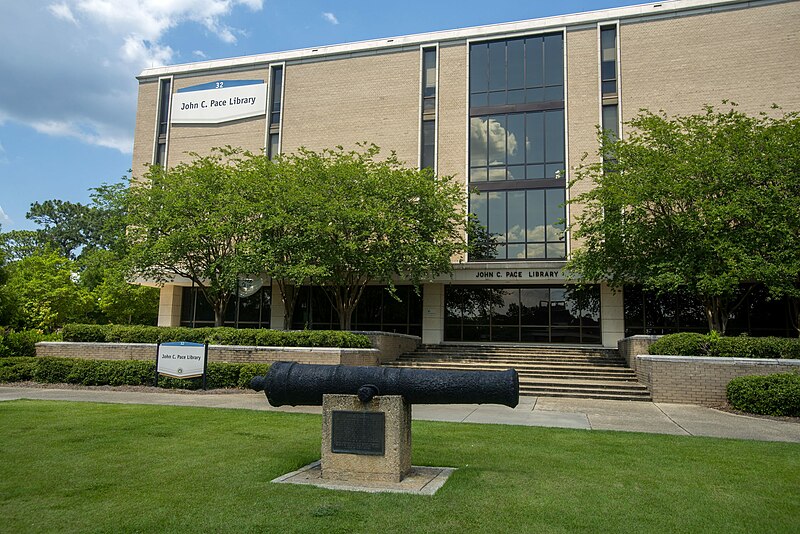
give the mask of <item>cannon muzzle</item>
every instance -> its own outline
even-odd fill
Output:
[[[358,395],[362,402],[366,402],[376,395],[401,395],[409,404],[497,404],[514,407],[519,403],[519,381],[517,372],[513,369],[502,371],[447,371],[399,368],[301,364],[294,362],[275,362],[266,375],[253,378],[250,383],[251,388],[257,391],[264,391],[271,406],[301,405],[322,406],[323,394],[347,394]]]

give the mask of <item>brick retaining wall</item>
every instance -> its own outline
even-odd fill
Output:
[[[209,345],[209,362],[268,363],[279,361],[294,361],[302,363],[358,365],[372,366],[394,360],[402,353],[413,351],[420,343],[420,337],[399,334],[376,332],[358,332],[369,337],[374,349],[311,347],[266,347],[223,345]],[[156,344],[142,343],[95,343],[73,342],[38,342],[36,346],[36,356],[46,356],[109,360],[155,360]]]
[[[635,358],[639,355],[644,355],[649,354],[649,347],[662,336],[656,335],[636,335],[624,338],[618,341],[618,350],[620,354],[625,360],[630,368],[635,371],[637,363]]]
[[[765,375],[791,371],[800,372],[800,360],[780,359],[720,358],[654,355],[639,355],[635,357],[637,379],[649,388],[653,402],[661,402],[695,404],[710,406],[719,406],[726,403],[726,385],[735,377],[750,375]]]

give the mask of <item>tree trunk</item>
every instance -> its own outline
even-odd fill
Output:
[[[709,331],[713,332],[717,332],[722,335],[725,335],[727,324],[729,317],[729,313],[722,297],[716,296],[712,296],[704,299],[704,304],[705,312],[708,323]]]
[[[277,281],[280,290],[282,301],[284,305],[284,325],[283,330],[291,330],[294,311],[299,292],[299,288],[295,285],[285,281]]]
[[[795,330],[798,337],[800,337],[800,297],[792,297],[789,299],[790,305],[790,318],[792,326]]]
[[[336,286],[332,288],[325,288],[326,293],[336,309],[339,317],[340,330],[349,331],[352,327],[352,314],[356,308],[367,282],[363,282],[359,281],[351,285]]]

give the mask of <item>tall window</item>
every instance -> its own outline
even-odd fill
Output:
[[[277,66],[272,68],[270,88],[270,106],[268,120],[269,123],[267,153],[268,157],[272,158],[280,153],[280,128],[282,104],[282,88],[283,82],[282,78],[283,66]]]
[[[601,76],[600,83],[601,88],[602,108],[601,124],[603,129],[607,131],[614,137],[619,136],[618,83],[617,44],[617,26],[602,26],[600,30],[600,72]]]
[[[526,260],[565,259],[566,253],[563,222],[566,179],[565,161],[563,34],[548,35],[472,44],[470,48],[470,132],[469,181],[473,192],[470,197],[470,210],[497,243],[496,252],[488,257],[472,254],[469,260]]]
[[[163,166],[166,162],[166,149],[169,114],[169,108],[171,96],[171,80],[167,78],[160,80],[159,85],[158,129],[157,132],[155,156],[154,163]]]
[[[420,168],[435,168],[436,100],[437,58],[437,48],[423,48],[422,53],[422,103]]]

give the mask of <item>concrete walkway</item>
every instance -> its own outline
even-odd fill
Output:
[[[519,405],[513,409],[496,405],[415,405],[412,411],[414,420],[504,424],[581,429],[626,431],[773,441],[800,442],[800,423],[737,415],[718,410],[694,405],[541,397],[521,397]],[[271,407],[262,393],[249,392],[237,393],[176,393],[141,391],[121,391],[97,389],[49,389],[0,386],[0,401],[27,399],[132,404],[148,404],[239,409],[320,414],[321,407]]]

